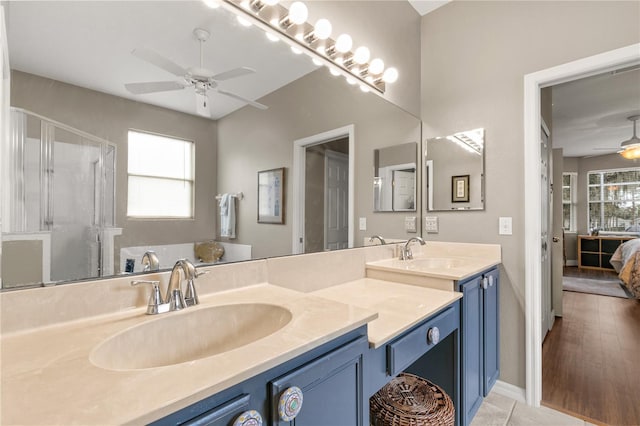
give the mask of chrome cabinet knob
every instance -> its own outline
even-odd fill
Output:
[[[427,340],[429,344],[436,344],[439,342],[440,338],[440,332],[438,327],[433,327],[429,329],[428,328],[427,336]]]
[[[239,416],[236,419],[233,424],[233,426],[263,426],[263,421],[262,417],[258,411],[254,410],[249,410],[244,412]]]
[[[299,387],[293,386],[283,392],[279,400],[278,411],[280,419],[284,421],[290,421],[294,420],[301,410],[303,402],[303,392]]]

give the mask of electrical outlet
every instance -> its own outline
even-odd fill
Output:
[[[438,217],[436,216],[426,216],[425,219],[425,231],[431,233],[438,233]]]
[[[359,230],[362,231],[366,231],[367,227],[367,221],[366,217],[360,217],[359,220]]]
[[[417,231],[417,226],[416,222],[417,222],[415,215],[414,217],[405,217],[405,231],[411,233],[416,233]]]
[[[512,217],[499,217],[499,235],[512,235]]]

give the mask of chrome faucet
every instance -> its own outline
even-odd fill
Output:
[[[199,276],[194,265],[188,259],[180,259],[175,263],[170,276],[165,301],[170,304],[169,311],[181,310],[186,307],[195,305],[199,303],[193,280]],[[187,280],[187,288],[184,294],[182,290],[181,284],[183,280]]]
[[[410,247],[410,243],[414,241],[416,241],[420,243],[420,245],[424,245],[427,243],[420,237],[411,237],[405,244],[403,248],[401,248],[399,259],[400,260],[408,260],[413,259],[413,255]]]
[[[186,259],[180,259],[175,263],[170,275],[165,298],[162,299],[159,288],[159,281],[136,280],[131,282],[132,286],[143,284],[148,284],[152,286],[152,292],[148,303],[147,314],[156,314],[183,309],[187,307],[199,304],[199,300],[196,292],[194,279],[209,272],[208,271],[198,272],[193,263]],[[186,291],[183,293],[181,284],[183,280],[187,281]]]
[[[381,245],[385,245],[386,243],[386,241],[379,235],[374,235],[370,237],[369,242],[374,242],[375,239],[378,239],[380,241]]]
[[[155,251],[150,250],[145,252],[142,258],[141,263],[143,272],[151,272],[159,270],[159,260],[155,252]]]

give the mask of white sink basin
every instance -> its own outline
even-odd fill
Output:
[[[457,268],[465,265],[465,264],[469,262],[463,259],[449,258],[424,258],[420,259],[414,259],[409,261],[412,268],[419,269],[442,269]]]
[[[292,313],[279,305],[255,304],[224,305],[201,309],[191,308],[184,311],[162,314],[160,318],[132,327],[117,334],[100,343],[90,354],[90,361],[96,366],[111,370],[133,370],[168,366],[201,359],[235,349],[265,337],[281,329],[291,321]]]

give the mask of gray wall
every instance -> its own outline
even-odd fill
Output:
[[[292,218],[293,206],[290,198],[293,190],[292,173],[294,141],[353,123],[355,135],[355,163],[355,244],[360,246],[365,236],[380,234],[388,238],[402,238],[408,236],[404,231],[404,213],[373,213],[373,149],[420,140],[420,120],[373,94],[363,94],[358,87],[347,85],[342,78],[336,79],[324,69],[320,69],[259,100],[270,108],[264,112],[251,108],[243,108],[218,121],[218,155],[222,160],[218,166],[218,191],[223,192],[243,191],[246,199],[239,201],[237,215],[237,243],[252,245],[252,257],[258,257],[290,254],[292,247]],[[285,225],[258,224],[256,218],[256,183],[258,170],[287,167],[285,202]],[[368,231],[357,230],[358,217],[367,217]]]
[[[153,106],[17,71],[11,71],[11,105],[26,109],[117,144],[116,171],[116,227],[123,227],[123,235],[116,238],[116,265],[119,265],[118,257],[119,248],[128,246],[169,244],[212,239],[215,235],[216,224],[214,216],[216,183],[216,125],[214,121]],[[196,155],[195,220],[159,220],[127,219],[126,214],[127,186],[127,133],[129,129],[153,132],[194,141]]]
[[[501,272],[501,380],[521,387],[525,387],[525,352],[524,291],[525,287],[524,230],[523,75],[602,52],[640,42],[640,2],[513,2],[453,1],[422,18],[422,61],[421,116],[425,123],[423,138],[449,134],[461,130],[480,127],[486,128],[486,210],[482,212],[462,212],[440,213],[440,233],[429,238],[445,241],[461,241],[502,244],[503,261]],[[498,236],[498,216],[513,216],[513,236]]]
[[[342,33],[347,33],[352,36],[355,48],[361,45],[369,47],[372,58],[379,57],[384,60],[386,67],[396,67],[399,72],[399,78],[397,82],[388,85],[384,97],[417,117],[420,115],[420,93],[418,89],[420,78],[420,16],[408,1],[387,0],[377,1],[348,0],[330,1],[309,1],[309,23],[324,17],[331,21],[333,28],[333,38]]]

